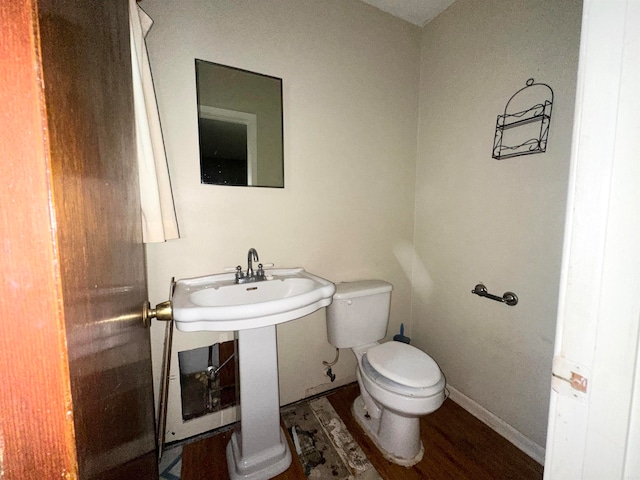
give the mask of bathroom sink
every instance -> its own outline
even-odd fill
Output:
[[[224,273],[185,279],[177,281],[173,295],[173,315],[178,331],[234,331],[264,327],[289,321],[311,313],[320,308],[330,304],[335,290],[335,285],[327,280],[307,272],[302,268],[280,269],[266,270],[267,280],[241,284],[236,284],[234,273]]]

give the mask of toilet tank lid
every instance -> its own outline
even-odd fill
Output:
[[[389,292],[391,292],[393,286],[388,282],[381,280],[360,280],[362,281],[345,282],[336,284],[336,291],[333,298],[338,300],[355,298],[365,296]]]

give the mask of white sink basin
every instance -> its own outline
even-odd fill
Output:
[[[179,331],[234,331],[274,325],[301,317],[330,304],[335,290],[335,285],[327,280],[309,273],[302,268],[290,269],[270,269],[265,272],[271,279],[262,281],[242,284],[234,284],[234,273],[225,273],[193,278],[184,279],[177,281],[173,295],[173,317]]]

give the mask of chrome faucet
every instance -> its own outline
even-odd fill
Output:
[[[235,280],[235,284],[241,284],[261,281],[266,280],[265,272],[261,263],[258,264],[258,269],[254,273],[253,265],[253,261],[259,261],[258,253],[254,248],[250,248],[247,255],[247,268],[246,273],[243,273],[241,265],[236,267]]]
[[[248,252],[248,265],[246,275],[248,277],[254,277],[254,272],[253,268],[252,259],[256,261],[260,261],[259,260],[258,254],[255,248],[250,248]]]

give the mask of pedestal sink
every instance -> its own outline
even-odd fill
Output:
[[[225,273],[180,280],[176,283],[173,295],[173,317],[178,330],[189,332],[204,331],[238,331],[238,354],[240,374],[240,407],[241,419],[240,428],[233,433],[226,451],[230,479],[262,480],[271,478],[286,470],[291,462],[291,455],[285,435],[280,426],[276,334],[276,325],[307,315],[331,303],[335,288],[333,283],[307,272],[302,268],[267,270],[267,280],[236,285],[233,273]]]

